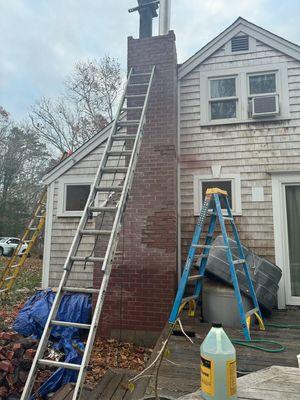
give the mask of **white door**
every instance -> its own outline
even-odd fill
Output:
[[[280,173],[272,175],[272,187],[273,209],[274,226],[275,252],[276,263],[282,270],[283,276],[280,285],[280,289],[278,295],[278,304],[279,308],[283,308],[287,305],[300,305],[300,174],[296,172],[294,173]]]
[[[300,184],[291,184],[288,183],[284,184],[285,208],[285,229],[286,233],[285,248],[287,264],[286,285],[286,300],[287,304],[300,305]]]

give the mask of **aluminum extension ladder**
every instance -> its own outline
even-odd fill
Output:
[[[73,400],[80,398],[97,329],[111,272],[127,198],[131,187],[143,135],[147,107],[155,70],[154,65],[150,72],[135,72],[131,69],[121,98],[116,117],[111,129],[101,161],[74,238],[69,253],[65,262],[63,275],[47,321],[29,374],[22,395],[21,400],[29,400],[39,366],[51,366],[77,370],[78,374],[73,396]],[[88,336],[80,365],[63,362],[57,362],[43,359],[52,327],[56,325],[80,328],[88,331]],[[82,324],[56,320],[57,312],[64,292],[97,293],[97,299],[92,318],[91,324]],[[67,284],[74,262],[98,262],[102,263],[103,277],[100,290],[68,287]],[[95,241],[99,238],[108,239],[104,258],[95,257],[91,253],[87,257],[77,256],[78,250],[82,236],[95,236]],[[92,215],[106,213],[113,216],[112,230],[85,229]],[[116,157],[123,157],[123,166],[111,166],[111,160]],[[106,196],[100,207],[96,205],[96,197],[98,193]],[[130,120],[124,120],[124,111],[128,112],[126,116],[139,115],[138,119]],[[104,178],[113,173],[114,178],[110,181]],[[119,179],[119,184],[115,183],[120,174],[124,177]],[[139,93],[144,86],[145,94]],[[111,207],[114,201],[115,206]]]
[[[175,324],[179,314],[187,303],[190,307],[190,315],[193,315],[201,294],[203,283],[203,279],[210,250],[212,247],[213,234],[215,230],[217,217],[219,221],[223,238],[224,246],[219,246],[226,249],[226,254],[238,307],[242,329],[246,340],[251,340],[250,331],[250,320],[252,315],[256,316],[261,330],[265,330],[262,316],[251,278],[248,266],[246,262],[243,250],[228,200],[227,192],[217,188],[207,190],[201,212],[198,219],[189,251],[177,293],[169,319],[169,323],[173,325]],[[249,289],[249,294],[252,300],[254,308],[245,313],[243,302],[235,269],[236,264],[242,264]],[[229,243],[225,222],[226,220],[230,221],[230,224],[237,247],[239,256],[239,260],[233,260],[232,252]],[[211,215],[209,225],[204,244],[200,244],[201,236],[205,224],[205,220],[208,215]],[[184,297],[188,283],[195,281],[193,295]],[[223,215],[221,203],[222,199],[228,215]],[[192,275],[191,270],[195,266],[197,271],[197,275]],[[201,250],[201,254],[197,254],[197,250]]]
[[[26,260],[37,240],[43,229],[45,224],[46,212],[46,208],[47,190],[43,189],[42,193],[33,213],[30,221],[24,233],[22,238],[5,267],[2,273],[0,280],[0,296],[3,296],[7,294],[14,284],[19,274],[22,270],[24,266]],[[23,254],[19,255],[22,247],[24,243],[27,243],[27,248]]]

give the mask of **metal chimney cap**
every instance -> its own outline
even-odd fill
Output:
[[[143,7],[142,8],[146,7],[150,9],[152,11],[152,15],[153,17],[157,17],[158,15],[156,11],[158,8],[159,1],[155,0],[137,0],[138,2],[139,7]]]

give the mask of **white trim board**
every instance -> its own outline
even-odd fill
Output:
[[[290,295],[288,286],[290,279],[288,247],[286,216],[286,208],[284,192],[284,188],[285,184],[300,184],[300,174],[299,170],[294,172],[290,171],[285,172],[281,171],[271,173],[272,179],[272,193],[273,209],[274,231],[275,253],[275,263],[282,271],[282,278],[279,284],[278,299],[278,306],[281,310],[287,305],[299,305],[300,298],[294,298]]]
[[[46,213],[45,232],[44,242],[43,257],[42,283],[43,290],[49,286],[50,264],[51,247],[52,233],[53,216],[54,194],[54,182],[52,182],[49,186],[48,184],[47,193]]]
[[[180,66],[178,72],[178,76],[179,80],[186,76],[190,72],[203,62],[219,49],[222,47],[235,36],[242,31],[257,40],[264,43],[273,48],[299,61],[300,61],[300,46],[290,42],[246,20],[240,17],[234,22],[234,23],[206,45],[199,51]]]

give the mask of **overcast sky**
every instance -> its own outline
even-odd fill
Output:
[[[100,57],[106,54],[119,58],[124,69],[126,64],[126,36],[137,37],[138,27],[138,15],[128,14],[127,9],[138,4],[135,0],[0,0],[0,23],[1,35],[0,58],[0,104],[10,112],[16,120],[25,117],[31,104],[41,96],[55,97],[60,93],[64,79],[72,70],[76,61]],[[171,28],[176,32],[179,63],[184,61],[229,25],[239,16],[243,17],[287,39],[300,44],[300,0],[172,0],[172,17]]]

